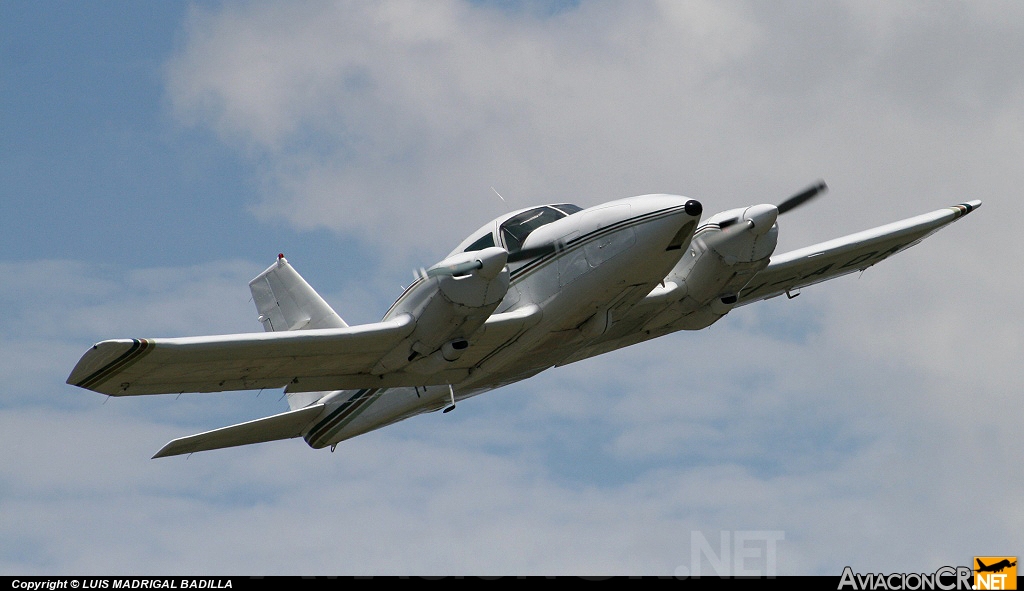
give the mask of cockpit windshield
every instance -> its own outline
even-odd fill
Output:
[[[528,235],[539,227],[553,222],[582,210],[579,206],[568,204],[538,207],[521,213],[505,221],[500,227],[500,231],[509,253],[520,250]]]
[[[464,249],[464,252],[476,251],[495,246],[495,242],[491,233],[487,233]]]
[[[520,213],[504,221],[498,230],[510,253],[520,250],[528,235],[537,228],[583,210],[579,206],[568,204],[558,204],[534,208]],[[493,221],[476,232],[462,244],[470,243],[466,246],[460,246],[452,253],[478,251],[487,248],[497,246],[499,239],[493,232]]]

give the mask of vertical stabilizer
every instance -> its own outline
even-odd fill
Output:
[[[267,331],[283,331],[308,329],[341,328],[348,326],[309,284],[296,271],[281,254],[276,262],[249,283],[250,289],[259,314],[259,320]]]
[[[259,314],[259,320],[267,332],[331,328],[343,328],[348,326],[343,320],[326,302],[298,273],[288,262],[283,254],[279,254],[277,261],[249,283],[250,289]],[[307,407],[321,398],[325,392],[305,392],[301,393],[289,393],[287,397],[289,406],[292,410]]]
[[[313,329],[340,329],[348,326],[323,298],[316,293],[288,261],[282,253],[276,261],[249,283],[249,289],[253,294],[253,300],[259,313],[259,321],[267,332],[294,331]]]

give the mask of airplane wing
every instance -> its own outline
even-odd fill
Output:
[[[176,338],[107,340],[96,344],[84,354],[67,380],[68,384],[115,396],[195,392],[211,392],[287,387],[289,392],[301,392],[373,387],[420,386],[458,382],[468,375],[471,367],[481,362],[540,319],[540,309],[533,306],[491,316],[480,330],[466,354],[448,369],[431,374],[398,371],[381,375],[372,372],[380,359],[402,344],[415,328],[414,318],[404,314],[385,322],[340,328]]]
[[[793,290],[857,271],[862,271],[879,262],[918,243],[933,233],[981,206],[981,201],[974,200],[811,246],[772,257],[769,265],[755,275],[741,291],[738,300],[739,305],[774,297]]]
[[[889,257],[918,243],[936,231],[980,207],[981,201],[977,200],[949,207],[772,257],[770,264],[755,274],[738,295],[737,306],[774,297],[793,290],[865,269]],[[652,292],[631,311],[633,315],[620,319],[619,326],[583,346],[568,350],[566,358],[558,364],[564,365],[660,336],[679,329],[668,322],[653,330],[644,330],[644,324],[679,297],[680,285],[673,281],[667,281]]]
[[[385,322],[341,328],[176,338],[106,340],[96,344],[84,354],[67,380],[68,384],[115,396],[191,392],[208,392],[276,388],[299,383],[305,378],[332,376],[368,375],[376,362],[412,332],[415,323],[410,315],[402,315]]]

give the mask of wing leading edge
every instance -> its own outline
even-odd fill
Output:
[[[981,200],[974,200],[814,245],[772,257],[771,262],[767,267],[756,274],[739,294],[738,305],[774,297],[795,289],[807,286],[850,273],[862,271],[879,262],[918,243],[928,236],[981,206]]]

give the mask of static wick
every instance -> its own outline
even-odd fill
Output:
[[[492,191],[504,202],[506,202],[505,200],[496,189],[492,186],[491,187]]]

